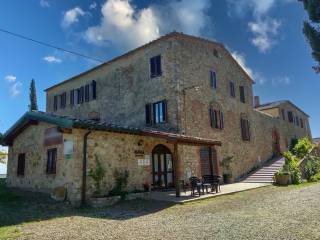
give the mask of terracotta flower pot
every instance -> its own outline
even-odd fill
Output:
[[[288,185],[289,183],[290,175],[286,174],[288,175],[279,175],[274,177],[275,179],[275,183],[279,185]]]

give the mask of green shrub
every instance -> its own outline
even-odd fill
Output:
[[[115,181],[115,185],[114,187],[109,193],[110,196],[120,196],[124,199],[127,194],[126,187],[128,183],[129,172],[128,170],[122,171],[115,170],[114,175]]]
[[[307,180],[310,180],[312,176],[317,175],[315,174],[320,173],[320,157],[312,156],[310,158],[306,160],[306,163],[304,167],[304,172]]]
[[[299,139],[297,143],[293,148],[292,152],[300,159],[304,157],[310,152],[313,147],[313,145],[311,141],[306,137],[304,138]]]
[[[95,188],[94,195],[99,196],[101,195],[101,183],[103,179],[105,176],[106,171],[103,167],[99,160],[97,155],[95,155],[95,159],[96,163],[95,169],[90,169],[90,170],[88,175],[94,180],[94,184]]]
[[[290,174],[289,173],[285,168],[285,166],[283,167],[276,172],[275,172],[274,176],[282,176]]]
[[[284,153],[284,158],[285,156],[286,162],[284,168],[287,168],[290,174],[292,183],[295,184],[300,184],[302,181],[302,175],[300,169],[298,165],[298,159],[290,152],[288,151]]]
[[[320,173],[318,173],[313,176],[311,176],[309,181],[312,182],[316,182],[320,181]]]

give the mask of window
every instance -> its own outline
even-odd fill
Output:
[[[166,122],[166,101],[162,101],[153,104],[153,112],[154,118],[153,116],[154,122],[155,123],[161,123]]]
[[[96,82],[94,79],[91,84],[92,94],[92,99],[96,99]]]
[[[162,75],[161,64],[161,55],[160,55],[150,58],[150,72],[151,78],[158,77],[156,76],[160,76]]]
[[[245,103],[245,91],[244,86],[239,86],[240,97],[240,101],[243,103]]]
[[[70,93],[70,105],[73,106],[74,104],[75,94],[75,90],[71,90]]]
[[[79,104],[83,103],[84,99],[84,88],[83,86],[78,89],[77,90],[77,104]]]
[[[23,153],[24,154],[19,154],[18,157],[17,174],[19,176],[24,176],[25,172],[25,154]]]
[[[285,110],[283,109],[281,109],[282,119],[285,120]]]
[[[299,126],[299,118],[300,117],[296,116],[296,125]]]
[[[86,86],[85,84],[85,89],[84,94],[85,92],[84,96],[85,102],[89,102],[90,98],[90,86],[88,83]]]
[[[216,110],[212,108],[211,107],[209,111],[210,117],[210,123],[212,128],[220,129],[224,129],[224,117],[223,112],[222,112],[218,110]]]
[[[56,172],[56,167],[57,153],[57,149],[55,148],[53,149],[48,149],[47,152],[47,164],[46,173],[49,174],[55,174]]]
[[[300,118],[300,124],[301,128],[304,128],[304,125],[303,120],[304,119]]]
[[[149,125],[150,125],[154,123],[156,124],[166,122],[167,120],[167,101],[165,100],[159,102],[151,104],[147,104],[145,107],[146,119],[146,124]]]
[[[58,95],[54,96],[54,111],[57,111],[58,107],[58,96],[56,96]]]
[[[235,86],[233,82],[230,82],[229,85],[230,91],[230,95],[231,97],[235,97]]]
[[[217,83],[216,72],[212,70],[210,72],[210,85],[212,89],[216,89],[217,87]]]
[[[241,130],[242,140],[245,141],[250,141],[250,124],[248,120],[246,118],[242,117],[241,118]]]
[[[60,108],[65,108],[66,106],[66,92],[65,92],[61,94],[60,97]]]
[[[294,122],[293,113],[290,111],[288,111],[288,120],[291,124],[292,123]]]

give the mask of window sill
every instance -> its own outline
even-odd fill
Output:
[[[152,75],[151,74],[150,79],[159,78],[163,75],[161,74],[157,75]]]

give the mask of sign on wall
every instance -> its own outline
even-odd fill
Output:
[[[144,158],[141,158],[137,160],[138,164],[138,166],[149,166],[150,164],[150,155],[145,155]]]
[[[64,159],[68,160],[71,159],[72,159],[73,153],[73,140],[71,139],[64,139]]]

